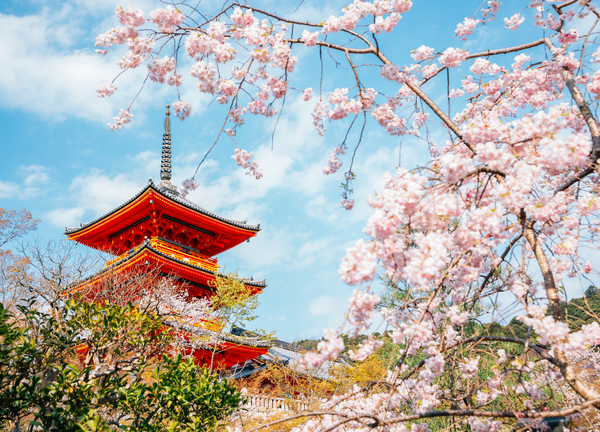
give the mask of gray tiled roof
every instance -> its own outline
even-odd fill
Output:
[[[158,189],[150,179],[147,186],[129,200],[107,213],[86,224],[81,224],[80,227],[66,227],[64,233],[68,235],[77,232],[94,224],[116,212],[134,201],[145,192],[149,189],[152,189],[163,196],[184,206],[214,219],[219,220],[233,226],[254,231],[260,231],[260,224],[256,225],[249,225],[244,221],[236,221],[219,216],[191,202],[175,192],[175,193],[165,188]]]

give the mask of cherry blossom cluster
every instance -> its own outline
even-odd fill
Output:
[[[113,131],[119,129],[123,128],[124,125],[131,122],[134,115],[128,112],[130,111],[121,109],[119,115],[115,117],[114,118],[114,123],[112,124],[109,123],[108,125]]]
[[[504,18],[505,27],[511,30],[515,30],[524,22],[525,18],[520,16],[518,13],[513,15],[509,18]]]
[[[200,184],[193,179],[191,178],[184,180],[180,193],[183,197],[187,196],[189,193],[197,189],[199,185]]]
[[[185,18],[185,15],[180,11],[169,5],[164,9],[159,8],[155,10],[150,13],[151,21],[156,24],[160,32],[168,33],[172,33],[176,30],[174,29],[181,24]]]
[[[339,273],[348,284],[370,284],[381,269],[385,278],[393,282],[407,281],[416,293],[428,294],[443,279],[445,290],[428,303],[423,303],[412,312],[382,308],[382,316],[394,330],[392,337],[397,344],[406,344],[409,355],[421,350],[435,356],[440,342],[445,340],[449,347],[460,342],[453,327],[465,325],[470,315],[458,305],[468,303],[465,288],[502,263],[495,249],[520,232],[521,226],[510,222],[525,214],[535,223],[544,224],[540,234],[556,256],[549,259],[558,284],[565,272],[573,275],[572,264],[559,260],[560,256],[576,257],[581,241],[581,230],[596,230],[597,222],[585,221],[582,217],[597,216],[598,204],[586,191],[576,197],[554,190],[564,181],[589,165],[592,143],[584,121],[575,107],[559,102],[565,88],[559,68],[578,69],[571,56],[557,52],[554,60],[545,61],[539,68],[523,68],[529,57],[523,54],[517,55],[510,69],[480,58],[470,67],[473,74],[491,78],[476,80],[469,76],[463,80],[462,94],[479,92],[479,96],[453,118],[469,148],[449,142],[432,161],[430,169],[422,172],[399,168],[395,175],[389,175],[383,192],[368,201],[375,211],[364,230],[371,241],[360,240],[348,251]],[[539,343],[547,344],[563,352],[580,352],[600,342],[600,327],[597,322],[572,333],[567,325],[546,314],[546,306],[534,304],[544,283],[516,279],[509,282],[512,292],[527,307],[527,314],[518,318],[540,335]],[[525,397],[522,401],[526,409],[534,409],[543,394],[540,387],[523,380],[513,391]],[[382,104],[373,110],[373,116],[385,127],[400,121],[389,104]],[[457,365],[464,379],[476,379],[480,358],[466,358]],[[493,391],[477,393],[477,402],[483,406],[509,390],[496,383]],[[451,67],[465,60],[466,53],[451,48],[445,52],[444,66]],[[400,68],[387,67],[381,74],[401,84],[411,78]],[[480,430],[498,428],[500,424],[469,418],[470,424]],[[522,371],[533,370],[535,365],[514,362],[509,366]],[[581,272],[593,271],[592,265],[586,260],[577,263]],[[352,354],[358,359],[370,354],[374,344],[365,342],[364,354]],[[528,104],[535,113],[517,117],[518,110]],[[500,364],[508,361],[506,351],[498,352]],[[534,259],[530,244],[524,244],[528,259]],[[598,191],[597,178],[585,187]],[[423,378],[431,373],[423,370]],[[491,186],[482,189],[483,182]],[[426,123],[427,117],[417,122]]]
[[[342,10],[343,14],[338,17],[334,16],[330,16],[325,22],[322,29],[322,34],[336,33],[342,31],[349,31],[353,30],[361,19],[369,16],[373,16],[375,22],[369,26],[369,30],[374,33],[379,33],[384,31],[389,33],[397,24],[401,18],[401,14],[409,11],[412,6],[412,2],[408,0],[394,0],[383,2],[369,2],[360,0],[356,0],[351,4]]]
[[[465,18],[463,23],[458,23],[455,33],[462,38],[460,40],[466,40],[468,35],[473,33],[478,22],[478,21],[471,18]]]
[[[339,205],[343,208],[347,210],[352,210],[352,209],[354,206],[355,200],[353,199],[344,198],[340,201]]]
[[[251,157],[252,159],[253,152],[248,153],[247,151],[239,148],[237,148],[234,155],[232,157],[236,162],[236,164],[242,167],[247,169],[246,174],[254,177],[258,179],[262,178],[263,174],[263,170],[261,169],[256,161],[250,162]]]
[[[318,367],[328,360],[336,359],[344,348],[343,340],[338,336],[336,331],[332,329],[324,329],[324,340],[318,343],[317,350],[318,348],[318,353],[310,352],[305,355],[302,360],[303,364],[310,367]]]
[[[158,58],[149,64],[148,63],[149,76],[151,80],[160,83],[165,83],[165,81],[170,85],[180,86],[181,82],[181,76],[175,73],[172,75],[166,75],[169,73],[175,71],[176,67],[176,61],[172,58],[165,57],[162,59]]]
[[[101,97],[106,97],[111,95],[116,91],[117,87],[111,84],[105,83],[107,82],[101,82],[96,89],[97,96],[103,98]]]
[[[336,172],[341,168],[342,164],[338,159],[339,155],[344,155],[347,149],[344,144],[343,144],[336,147],[335,151],[330,153],[330,159],[327,161],[328,165],[323,169],[323,173],[327,175],[332,174]]]
[[[183,121],[186,118],[191,114],[191,105],[189,102],[180,100],[173,103],[172,106],[175,113],[178,118]]]

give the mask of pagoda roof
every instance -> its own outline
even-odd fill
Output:
[[[150,178],[147,186],[130,199],[114,209],[88,223],[83,223],[78,227],[65,227],[65,234],[71,239],[91,247],[116,254],[121,253],[128,249],[120,245],[114,247],[107,243],[107,240],[119,235],[144,221],[139,217],[143,214],[148,215],[152,210],[160,206],[160,203],[154,203],[152,197],[160,198],[164,205],[159,210],[164,214],[165,218],[193,229],[206,236],[227,239],[227,245],[214,246],[210,243],[207,255],[212,256],[231,248],[252,237],[260,230],[260,224],[254,225],[248,224],[244,221],[237,221],[220,216],[203,208],[181,196],[173,186],[161,182],[157,187]],[[177,207],[185,213],[186,220],[171,218],[169,212],[176,211]],[[187,221],[196,222],[192,225]],[[147,216],[146,220],[151,218]]]
[[[196,326],[174,320],[169,320],[164,323],[173,328],[198,335],[204,335],[219,339],[220,340],[233,343],[233,344],[264,348],[269,348],[273,346],[273,343],[269,340],[260,339],[259,337],[242,337],[227,333],[213,331],[200,326]]]
[[[215,265],[208,261],[204,264],[201,260],[187,261],[171,254],[166,253],[153,246],[151,240],[146,240],[140,246],[133,248],[123,257],[117,257],[112,264],[104,268],[98,272],[76,283],[72,292],[76,292],[78,287],[82,287],[94,282],[92,280],[101,278],[106,272],[118,270],[129,267],[138,263],[149,256],[160,265],[164,267],[172,267],[171,269],[165,268],[170,275],[193,283],[202,285],[205,290],[213,290],[204,283],[217,277],[227,277],[229,276],[212,269]],[[257,292],[261,292],[267,285],[265,279],[256,281],[251,277],[247,278],[238,278],[247,286],[254,287]]]
[[[236,365],[240,365],[244,364],[249,360],[256,358],[267,353],[271,345],[270,341],[258,338],[250,337],[237,337],[233,335],[225,333],[212,331],[203,327],[180,322],[173,320],[168,320],[164,323],[170,327],[185,334],[206,337],[209,341],[218,341],[216,346],[211,346],[210,342],[208,344],[195,342],[190,344],[187,348],[188,352],[196,358],[196,361],[205,364],[211,364],[218,369],[228,369]]]

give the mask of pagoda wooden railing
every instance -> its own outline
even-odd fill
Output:
[[[307,402],[301,400],[273,397],[262,396],[258,395],[246,395],[247,401],[244,407],[245,409],[256,408],[260,409],[261,408],[272,410],[292,411],[299,412],[307,410],[308,406]]]
[[[152,248],[164,254],[179,260],[216,272],[220,266],[217,264],[217,260],[206,256],[202,254],[184,247],[173,244],[156,237],[154,237],[148,240]],[[126,258],[130,254],[134,253],[145,245],[141,244],[130,250],[106,262],[106,267],[112,265],[121,260]]]

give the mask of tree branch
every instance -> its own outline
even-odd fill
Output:
[[[600,156],[600,128],[585,99],[574,80],[573,74],[566,67],[560,67],[560,73],[567,87],[579,109],[590,131],[592,140],[592,151],[590,155],[592,162],[591,166],[583,172],[568,180],[555,191],[558,192],[566,189],[588,175],[592,172],[587,170],[593,169],[598,173],[598,164]],[[560,52],[548,38],[544,38],[543,40],[553,54],[554,61],[556,60]]]
[[[541,271],[543,275],[546,292],[552,316],[556,322],[563,322],[559,296],[550,265],[543,249],[542,245],[534,231],[532,225],[527,219],[524,211],[522,208],[519,218],[523,226],[523,234],[530,245],[533,251]],[[565,352],[555,347],[554,354],[559,363],[558,366],[563,377],[578,394],[589,401],[600,398],[600,394],[587,384],[579,379],[577,374],[569,363],[568,359]],[[600,409],[600,402],[593,405]]]

